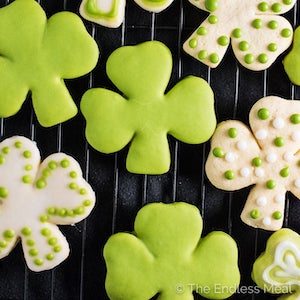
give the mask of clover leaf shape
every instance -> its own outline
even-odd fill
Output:
[[[190,0],[191,3],[202,10],[208,11],[210,14],[194,33],[188,38],[183,47],[186,52],[198,60],[213,68],[217,67],[222,60],[231,41],[233,51],[238,61],[245,67],[251,70],[263,70],[268,68],[276,59],[279,55],[289,47],[292,42],[293,32],[292,26],[284,17],[278,16],[292,9],[297,0],[251,0],[247,1],[239,0],[229,0],[225,1],[217,0]]]
[[[278,299],[286,299],[290,300],[295,299],[299,299],[300,295],[300,238],[298,234],[291,229],[283,228],[272,234],[270,238],[268,239],[265,251],[258,257],[253,266],[252,277],[258,286],[266,292],[274,294],[284,294]]]
[[[206,81],[194,76],[188,76],[175,85],[168,93],[164,94],[170,78],[172,69],[172,56],[168,48],[163,44],[157,41],[152,41],[133,46],[125,46],[114,51],[107,60],[107,73],[109,77],[119,90],[123,92],[124,96],[112,91],[102,88],[94,88],[89,90],[82,96],[81,109],[87,122],[86,131],[86,137],[89,143],[97,150],[104,153],[111,153],[121,150],[131,141],[126,163],[128,171],[135,173],[158,174],[168,172],[170,165],[170,154],[167,136],[169,134],[177,139],[187,143],[195,144],[207,141],[212,135],[216,125],[214,106],[213,92]]]
[[[91,71],[96,65],[99,53],[97,45],[93,38],[87,32],[80,18],[75,14],[68,12],[55,13],[48,21],[45,12],[35,0],[16,0],[10,4],[0,9],[0,117],[8,117],[16,114],[25,100],[27,93],[31,91],[33,106],[40,124],[46,127],[52,126],[76,116],[77,108],[63,80],[79,77]]]
[[[171,203],[173,204],[154,203],[146,205],[138,212],[134,225],[134,233],[118,233],[111,236],[104,247],[104,256],[107,268],[105,287],[110,299],[150,299],[158,293],[158,299],[171,300],[181,299],[188,300],[192,299],[194,291],[207,298],[214,299],[225,299],[235,292],[239,284],[240,276],[237,263],[238,255],[236,243],[229,235],[220,231],[211,232],[205,237],[201,239],[202,225],[202,218],[197,207],[183,202]]]
[[[64,236],[55,224],[74,224],[87,217],[95,204],[95,196],[89,184],[83,179],[81,169],[75,159],[63,153],[56,153],[49,156],[41,163],[39,150],[34,142],[22,136],[16,136],[6,139],[0,143],[0,229],[0,258],[7,256],[12,250],[20,237],[26,262],[29,268],[34,271],[40,271],[53,268],[66,259],[69,254],[69,246]]]
[[[282,227],[286,191],[291,191],[296,197],[300,199],[300,175],[299,160],[300,138],[300,102],[288,100],[273,96],[269,96],[261,99],[255,103],[250,112],[249,119],[251,130],[241,122],[234,120],[229,120],[219,124],[211,141],[211,149],[206,164],[206,173],[210,181],[217,187],[229,191],[237,190],[254,184],[241,215],[242,220],[248,225],[269,230],[277,230]]]

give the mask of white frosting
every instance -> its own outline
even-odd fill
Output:
[[[247,148],[247,142],[244,140],[240,140],[237,144],[237,148],[242,151],[246,150]]]
[[[295,187],[300,188],[300,179],[296,179],[294,182]]]
[[[298,142],[300,142],[300,131],[295,131],[294,133],[293,131],[292,137],[293,141]]]
[[[262,221],[263,225],[265,226],[269,226],[271,223],[271,218],[267,217],[265,217]]]
[[[241,176],[244,177],[248,177],[250,173],[250,172],[249,168],[245,167],[241,169],[240,172]]]
[[[267,162],[272,163],[276,162],[277,159],[277,155],[274,153],[269,153],[268,155],[267,153],[266,160]]]
[[[285,194],[279,194],[275,196],[275,202],[278,203],[283,203],[285,200]]]
[[[277,118],[275,118],[272,123],[273,127],[276,129],[282,129],[284,127],[285,123],[283,119],[279,117]]]
[[[286,152],[283,157],[285,161],[289,162],[293,160],[294,158],[294,156],[292,152]]]
[[[263,177],[265,173],[264,169],[260,168],[255,168],[255,175],[258,177]]]
[[[226,152],[225,159],[227,162],[231,162],[235,161],[236,157],[236,154],[233,152],[228,152],[227,154]]]
[[[266,197],[262,196],[258,198],[256,202],[258,206],[262,207],[266,205],[267,204],[267,200]]]
[[[255,137],[259,140],[263,140],[267,137],[268,133],[265,129],[261,129],[257,131],[256,130]]]

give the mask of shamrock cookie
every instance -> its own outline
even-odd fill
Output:
[[[300,132],[300,101],[286,100],[278,97],[270,96],[261,99],[252,107],[249,118],[251,130],[239,121],[231,120],[219,124],[211,141],[211,148],[206,165],[206,173],[211,182],[217,187],[228,191],[237,190],[254,184],[241,215],[242,220],[250,226],[271,230],[277,230],[282,227],[283,220],[286,191],[291,191],[296,197],[300,198],[300,168],[299,164]]]
[[[7,256],[12,250],[20,237],[21,238],[25,259],[29,268],[34,271],[41,271],[53,268],[65,260],[69,253],[69,246],[66,239],[55,224],[74,224],[87,217],[95,204],[95,196],[90,186],[83,178],[79,164],[71,157],[63,153],[56,153],[49,156],[40,164],[40,154],[35,143],[28,139],[20,136],[16,136],[7,139],[0,143],[0,229],[0,258]]]
[[[71,12],[61,12],[54,15],[48,20],[45,13],[35,0],[15,0],[10,4],[0,9],[0,85],[0,117],[7,117],[17,114],[30,90],[34,109],[39,123],[43,126],[48,127],[67,120],[76,115],[77,108],[62,79],[70,79],[86,74],[95,67],[98,57],[98,48],[96,43],[86,30],[80,18]]]
[[[230,236],[223,232],[217,231],[212,232],[205,237],[201,239],[202,225],[202,219],[198,209],[190,204],[180,202],[171,204],[155,203],[146,205],[138,212],[134,226],[134,234],[126,233],[117,233],[110,237],[104,248],[104,256],[107,268],[106,290],[110,299],[120,299],[124,300],[139,299],[151,299],[159,293],[159,299],[171,300],[178,299],[188,300],[193,299],[192,293],[196,292],[205,298],[214,299],[223,299],[233,295],[239,284],[240,276],[237,262],[238,254],[236,243]]]
[[[170,156],[167,135],[169,134],[185,143],[197,144],[207,141],[212,135],[216,125],[214,106],[213,92],[207,82],[200,78],[194,76],[190,76],[182,80],[166,94],[164,94],[169,81],[172,69],[172,56],[168,48],[160,42],[152,41],[135,46],[126,46],[118,49],[112,53],[107,62],[107,73],[109,77],[119,90],[123,92],[124,96],[103,88],[94,88],[87,91],[83,96],[81,104],[81,109],[87,121],[86,136],[89,143],[100,152],[109,153],[115,152],[120,150],[130,143],[129,152],[127,158],[127,169],[134,173],[159,174],[167,172],[170,166]]]
[[[299,85],[300,85],[300,26],[295,30],[294,37],[293,46],[291,52],[285,57],[283,62],[285,70],[290,79],[294,84]]]
[[[292,42],[293,30],[291,25],[284,17],[278,16],[292,9],[297,0],[267,0],[263,1],[251,0],[246,1],[240,0],[229,0],[225,1],[215,0],[188,0],[193,4],[199,8],[210,13],[208,17],[190,37],[183,45],[184,50],[192,56],[212,68],[217,67],[222,60],[231,41],[232,47],[235,55],[239,62],[245,67],[251,70],[263,70],[268,68],[276,59],[279,55],[289,47]]]
[[[300,295],[300,236],[294,231],[285,228],[277,231],[268,240],[265,252],[261,254],[254,264],[252,274],[253,279],[260,288],[264,290],[264,292],[275,294],[287,294],[279,298],[288,300],[299,299]]]

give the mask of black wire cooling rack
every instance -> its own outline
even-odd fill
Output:
[[[255,285],[250,278],[253,261],[263,251],[270,232],[252,228],[242,223],[239,216],[250,188],[234,192],[225,192],[217,189],[210,184],[204,173],[204,166],[209,148],[209,143],[201,145],[187,145],[170,138],[172,161],[171,169],[168,173],[160,176],[137,175],[128,173],[125,167],[126,149],[116,154],[108,155],[100,154],[87,145],[84,135],[85,121],[80,113],[73,119],[60,125],[45,129],[37,123],[29,97],[18,114],[10,118],[1,120],[0,129],[1,139],[14,135],[24,135],[36,141],[43,158],[54,152],[62,151],[71,155],[79,161],[85,176],[96,192],[97,204],[91,215],[84,221],[74,226],[60,226],[70,244],[71,252],[69,258],[54,270],[37,273],[29,271],[24,262],[22,250],[19,243],[10,255],[0,261],[0,300],[82,300],[107,299],[104,286],[105,274],[105,265],[102,255],[103,246],[110,235],[115,232],[133,230],[133,221],[138,210],[148,202],[163,202],[184,201],[196,205],[201,211],[204,221],[204,235],[213,230],[221,230],[227,232],[236,240],[239,250],[239,264],[241,275],[241,288],[231,299],[270,299],[275,297],[264,293],[250,292]],[[158,14],[150,13],[143,10],[131,0],[127,0],[126,15],[124,22],[119,29],[109,29],[84,20],[87,29],[97,42],[101,52],[98,66],[88,75],[66,83],[78,107],[83,93],[90,87],[104,87],[115,89],[105,74],[105,66],[107,58],[113,50],[124,45],[131,45],[154,39],[164,42],[172,50],[174,65],[170,84],[171,88],[179,79],[191,74],[204,78],[209,82],[215,92],[215,106],[218,122],[230,119],[239,119],[248,125],[248,114],[253,104],[262,97],[268,95],[276,95],[289,99],[300,99],[300,89],[290,83],[283,69],[281,55],[269,70],[261,72],[248,71],[236,62],[231,49],[227,53],[225,58],[217,69],[210,69],[183,53],[182,44],[199,24],[206,18],[207,14],[191,5],[187,0],[177,0],[166,10]],[[287,198],[284,225],[300,233],[300,202],[288,193]],[[67,10],[78,14],[80,0],[39,0],[48,17],[57,12]],[[286,15],[295,28],[300,22],[297,6]],[[11,2],[0,0],[1,7]],[[200,295],[195,295],[195,299],[201,299]]]

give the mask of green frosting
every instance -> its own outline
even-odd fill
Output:
[[[1,46],[0,55],[0,117],[8,117],[17,113],[25,100],[29,91],[31,91],[33,106],[39,122],[42,126],[48,127],[67,120],[76,115],[77,109],[64,83],[63,79],[75,78],[86,74],[94,68],[98,59],[98,48],[96,43],[86,30],[80,18],[75,14],[68,12],[62,12],[55,14],[48,20],[43,10],[35,0],[16,0],[10,4],[0,9],[0,42]]]
[[[300,26],[295,30],[294,34],[294,38],[292,50],[290,52],[283,60],[284,68],[289,78],[294,84],[299,85],[300,85]]]
[[[207,141],[212,135],[216,125],[216,120],[214,110],[213,92],[207,82],[200,78],[194,76],[190,76],[182,80],[165,95],[165,90],[169,82],[172,69],[172,57],[168,47],[157,41],[151,41],[135,46],[126,46],[118,49],[112,53],[107,62],[107,73],[110,79],[125,96],[103,88],[97,88],[91,89],[84,94],[81,103],[81,109],[87,121],[86,136],[89,143],[100,152],[109,153],[115,152],[120,150],[130,143],[129,152],[127,158],[127,168],[130,172],[146,174],[160,174],[169,171],[170,157],[167,135],[170,134],[179,140],[187,143],[196,144]]]
[[[238,257],[237,246],[233,239],[225,233],[216,231],[209,234],[205,238],[200,238],[202,230],[202,220],[198,208],[189,204],[180,202],[171,204],[155,203],[146,205],[139,211],[134,224],[134,234],[124,233],[118,233],[110,237],[104,248],[104,256],[107,268],[107,275],[105,285],[110,300],[120,299],[124,300],[141,299],[150,299],[159,293],[159,299],[172,300],[180,299],[185,300],[193,299],[192,293],[196,292],[204,297],[212,299],[223,299],[228,297],[233,293],[239,284],[240,276],[237,263]]]

